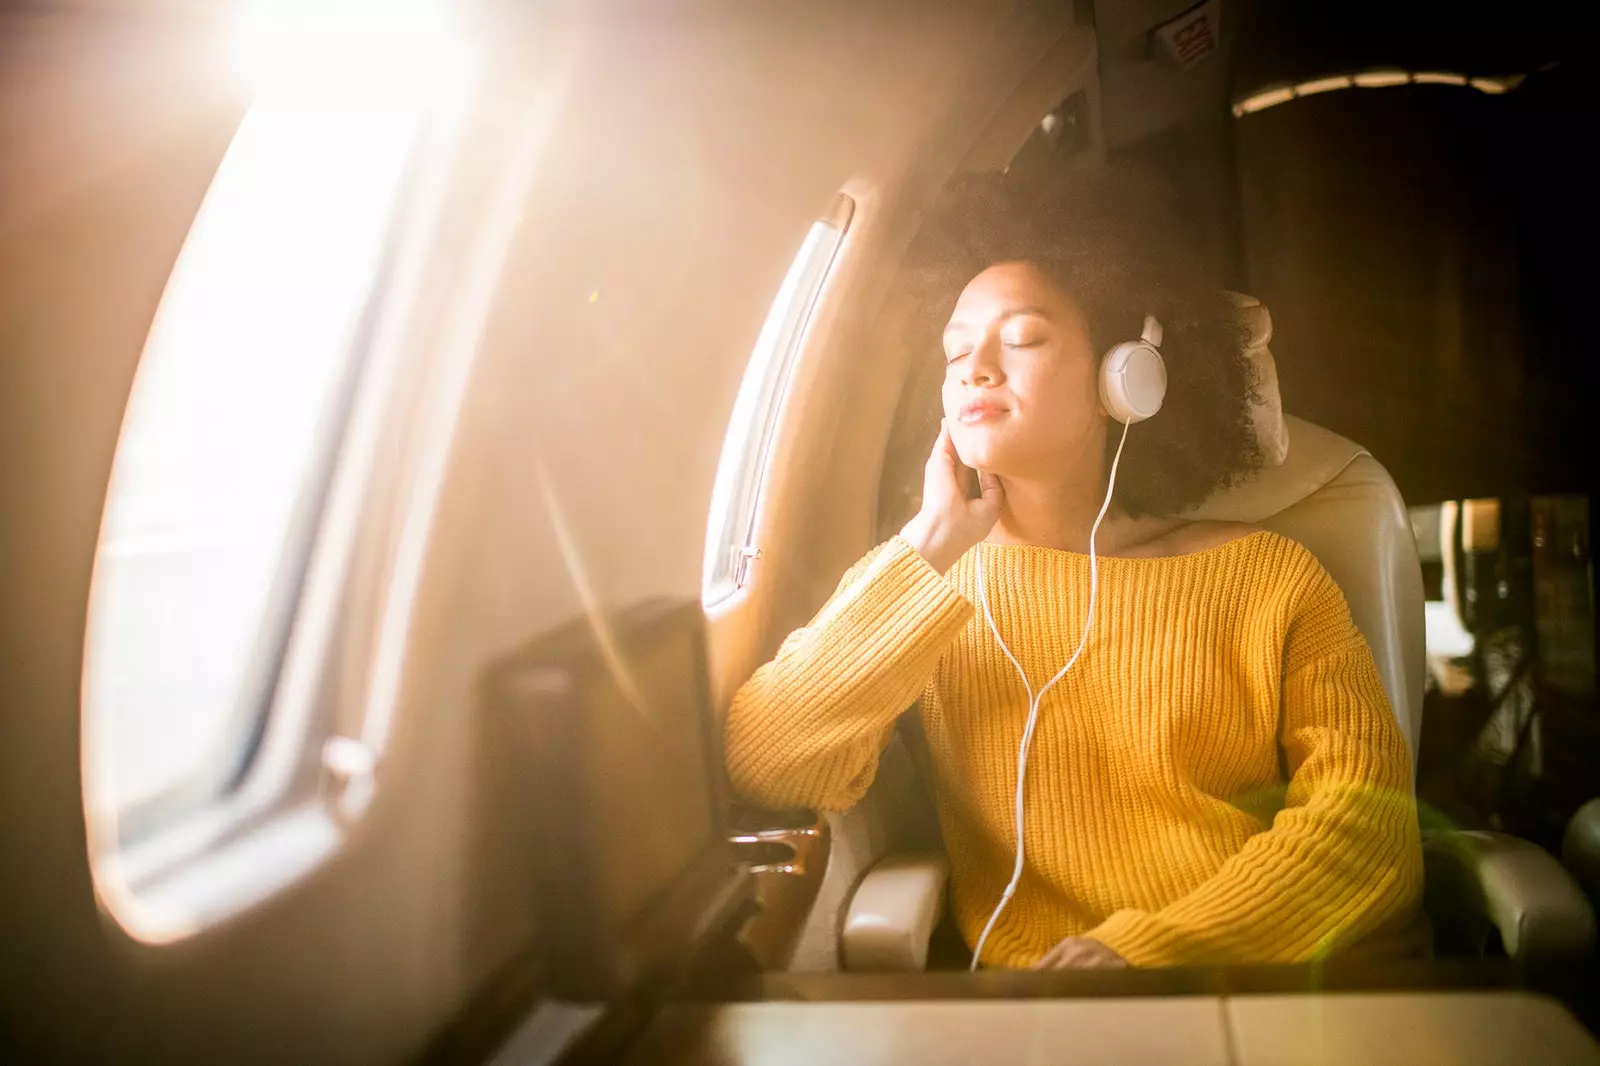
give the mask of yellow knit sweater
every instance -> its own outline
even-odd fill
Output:
[[[1301,961],[1329,954],[1378,929],[1402,925],[1421,896],[1422,864],[1408,753],[1371,658],[1337,586],[1305,548],[1274,533],[1258,532],[1208,550],[1164,559],[1102,559],[1096,622],[1081,660],[1044,698],[1026,780],[1026,866],[1018,891],[985,945],[984,964],[1026,967],[1069,934],[1093,936],[1137,966]],[[1055,549],[982,544],[942,577],[904,540],[895,537],[852,568],[829,603],[738,691],[726,722],[727,764],[736,792],[763,806],[849,807],[866,791],[898,716],[920,697],[943,833],[951,864],[953,914],[971,946],[1007,884],[1015,860],[1014,799],[1017,749],[1029,705],[1023,685],[976,610],[976,567],[983,566],[995,624],[1037,688],[1064,664],[1080,640],[1089,591],[1088,557]]]

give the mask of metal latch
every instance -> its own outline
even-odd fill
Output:
[[[322,749],[322,766],[335,789],[334,803],[339,815],[347,821],[353,821],[363,813],[370,804],[375,786],[375,772],[378,761],[377,752],[366,742],[343,736],[336,735],[328,738]]]
[[[737,549],[733,578],[735,586],[742,588],[746,585],[751,563],[755,560],[760,559],[763,554],[761,548],[747,545]]]

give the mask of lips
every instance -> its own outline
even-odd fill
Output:
[[[1003,405],[992,401],[972,401],[962,407],[958,414],[958,420],[963,424],[976,424],[998,418],[1008,413],[1009,409]]]

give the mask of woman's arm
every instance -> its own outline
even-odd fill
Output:
[[[776,808],[798,805],[841,810],[855,803],[870,784],[896,717],[920,695],[942,654],[971,616],[972,605],[949,587],[942,575],[971,547],[983,539],[996,522],[1004,494],[997,479],[987,473],[976,477],[960,461],[944,424],[926,463],[921,509],[898,536],[871,553],[846,575],[834,596],[810,624],[787,637],[775,659],[758,670],[735,695],[726,726],[726,761],[734,791],[753,802]]]
[[[1323,957],[1410,913],[1421,899],[1422,861],[1408,750],[1388,703],[1367,645],[1353,624],[1338,585],[1318,567],[1297,609],[1287,637],[1282,702],[1282,740],[1291,776],[1285,803],[1269,829],[1253,837],[1204,884],[1159,912],[1119,911],[1087,934],[1137,966],[1297,962]]]
[[[726,762],[734,791],[748,800],[769,807],[807,806],[842,810],[857,801],[873,780],[879,755],[898,716],[920,696],[942,654],[971,617],[973,608],[907,540],[898,536],[873,551],[846,574],[837,591],[811,623],[789,635],[773,660],[760,668],[735,694],[726,724]]]

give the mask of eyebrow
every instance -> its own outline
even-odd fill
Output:
[[[1051,317],[1048,312],[1038,307],[1028,306],[1009,310],[1000,316],[1000,321],[1004,322],[1012,318],[1024,316],[1037,316],[1050,321]],[[944,335],[948,336],[952,332],[966,327],[959,322],[953,321],[945,327]]]

